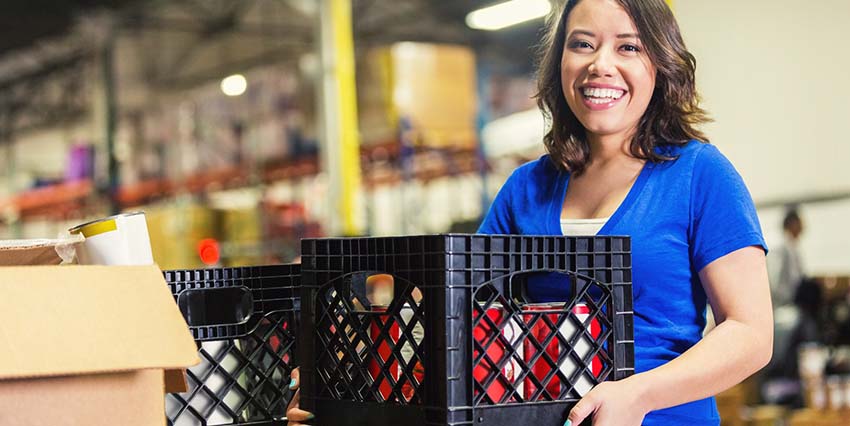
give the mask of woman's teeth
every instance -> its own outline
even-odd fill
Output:
[[[604,104],[620,98],[625,94],[625,90],[604,88],[584,88],[582,92],[585,97],[591,102],[597,104]]]

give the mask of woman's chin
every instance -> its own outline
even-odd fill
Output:
[[[610,122],[593,122],[591,123],[584,124],[584,127],[588,135],[588,136],[592,136],[601,137],[615,135],[624,133],[625,129],[623,129],[620,123]]]

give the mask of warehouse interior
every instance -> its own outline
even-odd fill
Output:
[[[525,11],[536,15],[521,23],[498,29],[476,23],[469,13],[499,2],[478,0],[38,0],[4,5],[0,18],[0,204],[0,240],[59,238],[75,225],[119,213],[145,211],[154,262],[164,270],[291,263],[300,260],[302,238],[474,233],[502,184],[516,167],[543,155],[544,119],[536,105],[536,64],[548,12],[562,6],[563,0],[527,1]],[[818,412],[840,412],[845,425],[850,411],[850,171],[850,144],[845,143],[850,86],[841,81],[850,61],[843,48],[850,35],[850,3],[845,0],[793,1],[669,0],[688,47],[697,59],[697,86],[713,121],[704,128],[710,139],[733,163],[750,189],[769,248],[784,245],[783,219],[789,210],[797,211],[804,229],[798,242],[806,276],[817,281],[822,297],[819,337],[802,348],[803,354],[828,353],[813,383],[800,365],[794,377],[756,377],[717,397],[724,425],[813,425]]]

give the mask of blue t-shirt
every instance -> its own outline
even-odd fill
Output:
[[[623,202],[600,231],[598,235],[628,235],[632,238],[635,350],[635,368],[638,373],[655,368],[677,357],[699,341],[704,328],[707,298],[697,273],[714,260],[743,247],[759,246],[767,250],[751,197],[741,177],[727,159],[712,145],[692,141],[686,145],[658,147],[658,151],[678,158],[660,163],[647,162]],[[495,234],[561,235],[560,218],[570,174],[558,170],[546,156],[517,168],[499,192],[480,228],[479,233]],[[649,413],[643,425],[719,425],[719,417],[713,397]],[[529,295],[539,301],[564,300],[568,290],[549,279],[529,289]]]

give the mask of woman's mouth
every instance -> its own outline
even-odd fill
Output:
[[[602,110],[610,108],[623,98],[626,92],[625,90],[613,88],[585,87],[581,89],[582,98],[585,104],[592,110]]]

